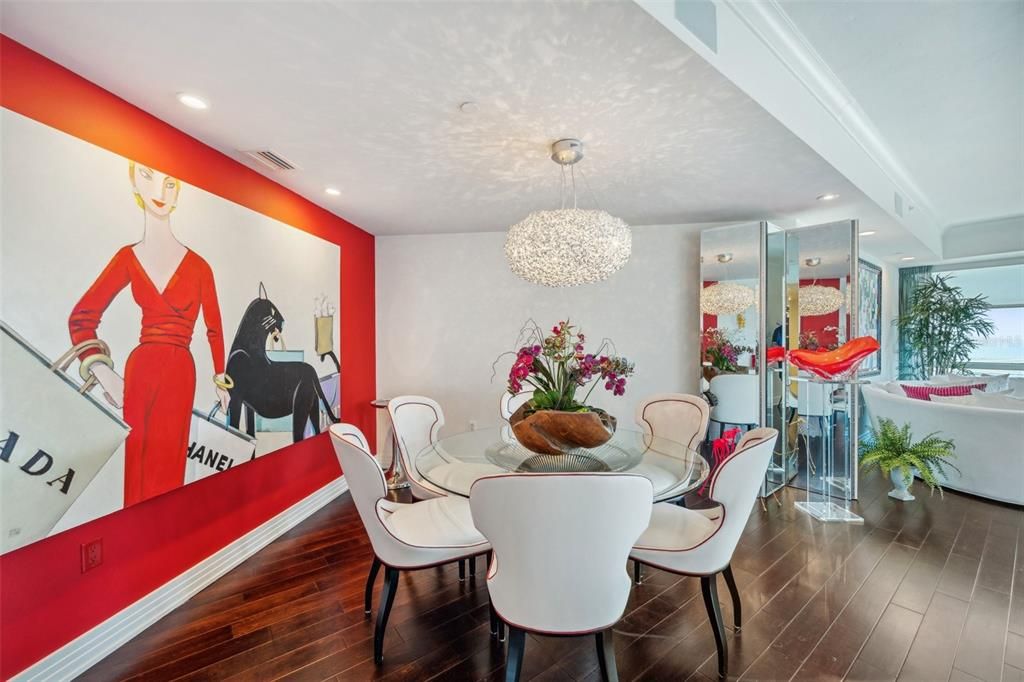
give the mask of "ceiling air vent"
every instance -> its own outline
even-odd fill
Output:
[[[270,150],[243,150],[241,153],[269,169],[273,171],[289,171],[294,170],[298,167],[280,155]]]
[[[903,203],[903,198],[898,192],[894,192],[894,211],[899,217],[903,217],[904,212]]]

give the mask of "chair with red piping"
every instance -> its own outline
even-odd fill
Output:
[[[735,451],[714,470],[707,495],[717,505],[707,509],[694,510],[663,503],[655,504],[649,526],[634,546],[630,556],[634,561],[676,574],[700,577],[703,596],[718,650],[719,675],[724,678],[727,672],[727,652],[724,627],[717,592],[717,576],[721,572],[732,595],[734,615],[735,633],[739,632],[741,625],[741,603],[730,565],[734,551],[754,505],[778,435],[774,428],[756,428],[744,434]]]
[[[630,549],[649,522],[654,489],[647,478],[631,474],[530,474],[493,476],[480,479],[472,487],[470,501],[474,523],[490,541],[495,551],[486,582],[496,615],[510,627],[505,681],[514,682],[520,678],[527,632],[558,636],[596,635],[601,672],[606,680],[617,680],[611,629],[624,613],[631,582],[625,568]]]
[[[379,665],[383,659],[383,641],[401,570],[416,570],[465,560],[490,551],[490,545],[473,524],[468,500],[456,496],[435,498],[413,503],[400,503],[387,500],[387,485],[382,470],[369,452],[354,444],[351,430],[341,425],[333,425],[330,430],[333,444],[359,515],[370,540],[374,555],[364,595],[364,610],[370,613],[373,584],[382,564],[385,568],[385,576],[374,636],[374,660]]]

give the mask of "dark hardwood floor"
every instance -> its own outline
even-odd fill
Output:
[[[857,509],[866,519],[864,526],[822,525],[792,507],[799,492],[787,488],[780,507],[770,501],[766,512],[755,504],[733,563],[742,598],[745,621],[740,635],[729,634],[730,677],[745,680],[998,680],[1024,682],[1024,512],[953,493],[931,497],[917,484],[918,501],[907,504],[888,499],[886,482],[876,475],[863,480]],[[487,597],[482,564],[477,579],[459,583],[455,566],[403,574],[390,621],[383,667],[372,664],[372,623],[362,611],[362,592],[372,553],[348,493],[282,537],[88,671],[82,680],[146,679],[329,680],[500,680],[503,675],[503,651],[488,635]],[[715,676],[715,647],[697,581],[647,569],[644,583],[633,590],[624,617],[615,630],[618,669],[622,680],[710,680]],[[593,640],[532,637],[528,638],[523,679],[592,681],[600,678]],[[723,614],[731,624],[731,604],[723,584]]]

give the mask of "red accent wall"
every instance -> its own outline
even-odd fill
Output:
[[[338,462],[325,434],[22,548],[0,557],[0,679],[12,676],[113,615],[339,476]],[[340,316],[340,359],[342,366],[342,419],[359,425],[374,443],[375,415],[368,403],[375,398],[374,256],[373,236],[7,37],[0,34],[0,105],[133,160],[158,168],[184,181],[341,246]],[[80,544],[103,538],[104,564],[84,575],[80,568]]]

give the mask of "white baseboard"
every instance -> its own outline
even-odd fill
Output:
[[[348,490],[348,483],[341,477],[325,486],[215,553],[36,663],[11,679],[19,681],[38,680],[69,680],[81,674],[164,616],[290,529]]]

